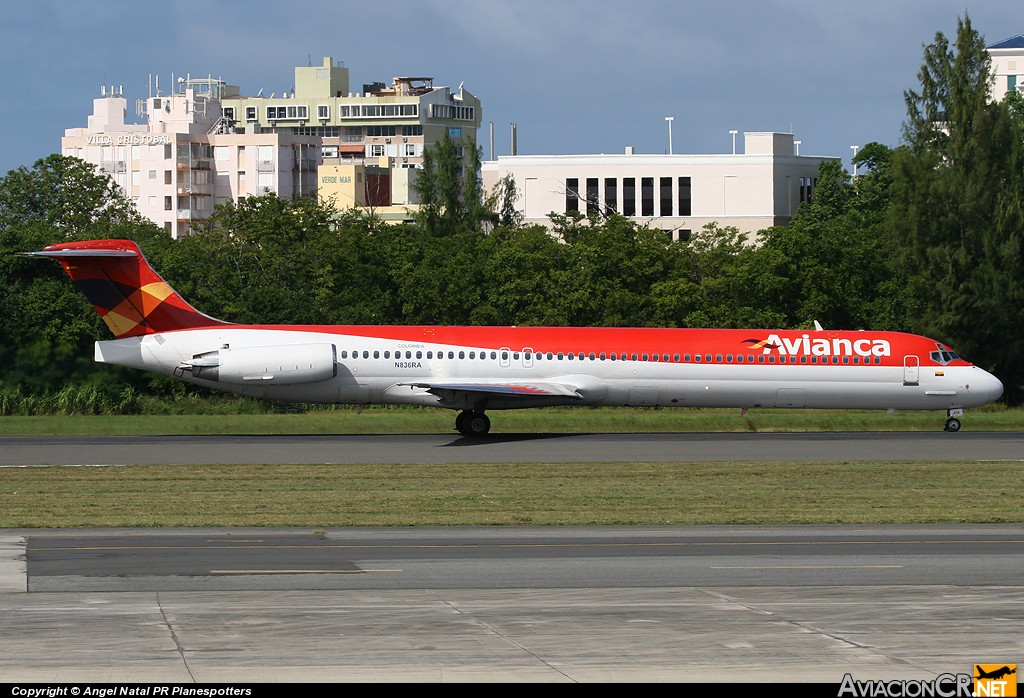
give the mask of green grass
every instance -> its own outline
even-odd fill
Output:
[[[808,431],[940,431],[946,418],[943,412],[897,412],[871,411],[754,409],[742,418],[737,410],[672,408],[658,409],[632,408],[550,408],[490,412],[493,433],[678,432]],[[453,433],[455,412],[425,408],[371,407],[360,413],[353,406],[288,414],[216,414],[20,416],[0,416],[0,435],[211,434],[324,434]],[[1024,430],[1024,411],[996,405],[968,412],[962,420],[965,430]]]
[[[1020,462],[866,462],[685,463],[292,465],[286,464],[69,468],[65,467],[0,468],[0,528],[260,526],[310,527],[460,525],[619,525],[989,523],[1024,522],[1024,484]],[[754,410],[742,418],[736,410],[670,409],[553,409],[491,412],[494,432],[823,431],[939,431],[944,413],[777,410]],[[297,414],[240,414],[31,417],[0,417],[0,434],[196,434],[453,433],[454,412],[415,408],[371,408],[362,413],[342,408]],[[1024,411],[995,407],[969,412],[963,423],[969,430],[1024,429]]]
[[[1024,495],[1019,462],[908,462],[642,463],[539,464],[231,465],[68,468],[64,467],[3,468],[0,472],[0,528],[268,526],[305,527],[457,525],[623,525],[997,523],[1024,522]]]

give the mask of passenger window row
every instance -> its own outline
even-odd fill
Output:
[[[573,361],[596,360],[688,363],[785,364],[861,364],[881,364],[881,357],[839,356],[801,356],[737,354],[671,354],[625,353],[546,352],[523,352],[522,357],[524,361],[563,360]],[[407,359],[435,359],[435,351],[407,351],[373,350],[352,351],[342,350],[338,353],[341,359]],[[436,351],[436,359],[497,360],[500,352],[501,361],[520,361],[520,352],[498,351],[456,351]]]

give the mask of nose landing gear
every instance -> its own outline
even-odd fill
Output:
[[[960,430],[961,426],[961,422],[959,418],[963,415],[963,409],[951,409],[946,412],[948,417],[945,424],[944,431],[951,432],[956,432]]]
[[[489,431],[490,427],[490,421],[483,411],[477,411],[463,410],[456,418],[455,426],[457,431],[464,436],[471,437],[478,437],[486,435]]]

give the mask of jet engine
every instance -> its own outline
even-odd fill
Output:
[[[194,378],[236,385],[292,385],[316,382],[330,379],[337,375],[336,349],[333,344],[322,343],[235,348],[226,348],[194,355],[192,360],[182,362],[182,368],[189,370]]]

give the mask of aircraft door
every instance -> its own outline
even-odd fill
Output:
[[[523,363],[523,368],[531,368],[533,365],[533,349],[529,347],[525,347],[522,351]]]
[[[499,363],[500,367],[504,368],[508,368],[510,366],[510,362],[511,352],[510,348],[506,346],[507,347],[501,347],[498,352],[499,356]]]
[[[919,384],[919,357],[915,355],[906,355],[904,358],[904,375],[903,384],[906,386],[915,386]]]

